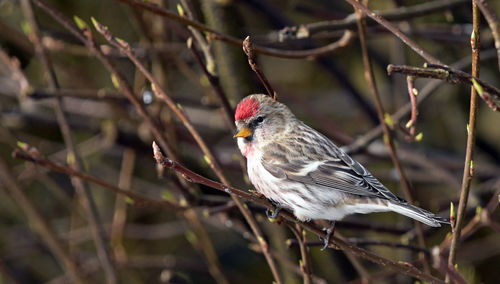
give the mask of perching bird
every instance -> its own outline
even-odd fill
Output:
[[[256,94],[245,98],[238,104],[235,114],[235,122],[238,130],[234,137],[237,138],[238,147],[247,160],[249,178],[258,191],[276,204],[277,208],[286,208],[292,211],[299,220],[304,221],[312,219],[339,220],[349,214],[393,211],[419,221],[433,227],[441,227],[440,223],[450,223],[447,219],[439,217],[430,212],[410,204],[403,199],[396,196],[383,185],[367,170],[327,138],[295,117],[288,107],[266,95]]]

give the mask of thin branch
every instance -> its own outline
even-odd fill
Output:
[[[195,28],[202,31],[210,33],[213,38],[219,40],[238,46],[242,46],[242,40],[222,33],[198,22],[178,15],[157,5],[137,0],[115,0],[126,4],[130,6],[142,9],[175,21],[182,24]],[[295,59],[317,57],[326,55],[331,53],[342,47],[344,47],[348,45],[354,37],[353,33],[347,30],[342,37],[342,38],[337,41],[322,47],[305,50],[286,50],[255,45],[254,48],[257,53],[270,56]]]
[[[383,134],[382,126],[378,125],[364,134],[358,138],[354,142],[342,148],[348,153],[357,152],[364,148],[378,137]],[[419,94],[417,98],[417,106],[427,99],[435,90],[445,83],[442,81],[432,81],[427,84],[419,90]],[[400,122],[402,118],[409,114],[411,111],[411,104],[407,103],[399,108],[396,112],[391,115],[391,116],[396,124]],[[463,69],[470,65],[471,59],[469,58],[465,58],[451,65],[450,69],[457,70]],[[483,52],[482,55],[481,60],[486,60],[496,56],[496,50],[490,49]],[[481,82],[477,82],[481,84]]]
[[[187,180],[191,182],[207,186],[229,194],[234,194],[240,197],[248,200],[272,210],[276,208],[269,201],[242,190],[222,184],[204,177],[190,170],[173,160],[169,159],[164,156],[156,143],[153,143],[153,151],[155,159],[161,167],[169,168],[181,174]],[[333,235],[330,239],[330,244],[351,252],[355,255],[381,265],[389,267],[394,270],[404,274],[412,276],[433,283],[445,283],[429,274],[423,272],[411,265],[398,263],[376,255],[370,252],[355,246]],[[326,237],[325,232],[315,224],[301,222],[296,219],[292,213],[282,209],[278,215],[291,222],[300,224],[301,227],[313,233],[322,238]]]
[[[30,222],[53,254],[59,263],[64,267],[66,272],[75,283],[85,283],[86,281],[81,270],[64,247],[54,231],[50,226],[48,222],[38,211],[26,194],[24,189],[17,182],[5,161],[0,156],[0,178],[5,186],[5,189],[11,194],[13,198],[18,204],[31,222]]]
[[[425,248],[422,248],[417,246],[401,243],[376,240],[365,239],[355,238],[348,238],[345,240],[354,245],[361,246],[378,246],[404,249],[416,252],[422,252],[428,255],[431,253]],[[310,241],[305,244],[311,247],[319,247],[325,244],[321,241]],[[297,246],[298,244],[295,239],[289,239],[286,243],[290,246]]]
[[[96,29],[111,43],[118,48],[129,57],[129,58],[150,82],[154,93],[165,102],[165,103],[181,121],[193,137],[204,154],[207,162],[218,177],[224,184],[229,185],[229,180],[225,177],[219,164],[215,157],[201,136],[191,123],[184,110],[177,105],[163,89],[158,82],[134,54],[133,54],[129,44],[123,40],[115,38],[106,27],[102,25],[93,18],[93,23]],[[250,211],[237,196],[231,195],[241,213],[249,224],[253,232],[258,239],[262,247],[264,255],[272,272],[275,279],[278,283],[282,283],[275,263],[271,255],[270,255],[268,246],[256,221]]]
[[[362,52],[362,54],[365,71],[364,75],[373,96],[377,110],[379,119],[384,133],[384,141],[388,149],[392,161],[398,173],[405,197],[410,204],[414,204],[414,202],[409,184],[404,170],[399,160],[396,149],[394,145],[393,133],[389,127],[386,117],[386,115],[376,84],[375,77],[373,72],[371,60],[368,51],[366,40],[365,23],[363,19],[363,15],[359,9],[355,8],[358,18],[358,30]],[[426,247],[422,226],[418,221],[414,220],[415,225],[417,232],[418,242],[421,247]],[[420,256],[424,261],[425,272],[430,273],[430,267],[426,258],[422,253]],[[361,5],[358,1],[353,3]]]
[[[300,224],[293,223],[287,224],[288,226],[295,236],[297,242],[300,249],[301,256],[301,260],[299,263],[299,267],[303,277],[303,283],[308,284],[312,283],[312,273],[310,261],[309,257],[308,248],[306,244],[306,232],[298,225]]]
[[[250,66],[266,89],[268,93],[268,95],[274,99],[275,100],[277,100],[277,94],[274,90],[264,74],[256,62],[255,57],[255,51],[250,36],[247,36],[243,42],[243,50],[247,56],[248,58],[248,62]]]
[[[287,27],[279,31],[272,32],[268,37],[271,38],[277,37],[273,34],[277,34],[278,42],[295,39],[300,39],[310,37],[316,34],[323,32],[345,29],[352,29],[356,28],[356,13],[348,14],[344,19],[338,20],[333,20],[317,22],[295,26]],[[417,17],[430,15],[432,13],[440,12],[446,9],[450,9],[468,2],[468,0],[435,0],[437,1],[427,2],[407,7],[407,6],[397,8],[387,11],[382,11],[378,14],[383,18],[389,21],[399,21],[408,20]],[[372,25],[376,23],[375,21],[367,21],[367,25]]]
[[[495,45],[496,50],[497,48],[497,57],[499,68],[500,70],[500,22],[497,16],[494,11],[489,5],[487,1],[488,0],[480,0],[476,1],[476,3],[488,23],[489,26],[491,30],[492,35],[494,39]]]
[[[96,204],[89,187],[88,184],[79,179],[72,178],[71,181],[82,201],[86,212],[94,240],[98,257],[104,270],[107,283],[113,284],[117,282],[116,272],[110,254],[108,243],[105,241],[105,237]],[[49,85],[50,90],[54,91],[60,88],[55,71],[45,49],[42,44],[40,33],[32,5],[31,0],[22,0],[21,2],[24,13],[31,28],[30,38],[35,46],[36,53],[41,60],[45,75]],[[55,112],[57,121],[65,144],[68,150],[68,160],[70,167],[79,170],[82,168],[82,161],[76,149],[66,115],[63,109],[61,98],[55,98]]]
[[[17,149],[14,150],[13,155],[14,158],[28,161],[40,165],[49,169],[72,177],[76,177],[95,184],[112,191],[130,198],[134,201],[134,205],[141,207],[148,205],[167,209],[175,211],[183,210],[183,207],[165,200],[160,201],[149,198],[135,192],[115,186],[95,177],[82,172],[78,171],[73,168],[56,163],[49,160],[42,156],[36,148],[21,142],[21,144],[24,153]]]
[[[456,221],[453,227],[453,234],[448,261],[448,266],[453,266],[455,261],[456,251],[460,237],[462,224],[464,221],[466,208],[472,179],[474,175],[474,156],[476,129],[476,120],[478,109],[476,87],[471,87],[471,93],[469,119],[467,130],[467,142],[461,191]],[[480,15],[478,7],[475,0],[473,0],[472,3],[473,25],[473,31],[471,35],[472,63],[472,76],[479,77],[480,40]],[[445,279],[449,280],[449,273]]]
[[[431,55],[424,51],[418,44],[408,37],[392,24],[379,15],[374,12],[370,10],[364,5],[356,0],[344,0],[354,7],[356,11],[362,11],[366,15],[376,21],[392,33],[428,62],[430,63],[443,65],[439,60],[435,58]]]
[[[459,83],[471,86],[475,88],[478,94],[493,111],[500,111],[500,90],[478,78],[478,77],[456,69],[440,65],[428,65],[424,68],[401,65],[397,65],[389,64],[387,67],[387,71],[389,75],[396,73],[400,73],[411,76],[423,78],[430,78],[439,79],[453,84],[457,84]]]

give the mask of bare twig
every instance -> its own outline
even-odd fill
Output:
[[[302,273],[303,279],[303,284],[308,284],[312,283],[312,274],[309,256],[308,249],[306,242],[306,231],[304,230],[297,224],[291,223],[293,224],[288,224],[288,226],[295,236],[300,249],[301,257],[301,261],[299,262],[299,266]]]
[[[84,173],[76,170],[70,167],[61,165],[53,162],[47,159],[40,154],[37,149],[27,144],[21,143],[22,148],[25,153],[21,152],[18,148],[13,153],[14,158],[25,160],[42,166],[54,171],[62,173],[70,176],[79,178],[86,181],[91,182],[114,192],[128,197],[134,200],[134,204],[141,207],[147,205],[156,206],[162,208],[166,208],[170,210],[182,210],[182,207],[174,203],[164,200],[160,201],[149,198],[129,190],[124,189],[108,183],[102,180]]]
[[[454,283],[461,284],[465,284],[468,282],[467,281],[463,279],[454,266],[447,264],[446,260],[441,253],[439,247],[435,246],[432,250],[432,257],[433,267],[438,270],[444,275],[448,275],[453,282]]]
[[[119,263],[126,262],[127,256],[123,243],[123,232],[125,227],[127,215],[127,203],[124,197],[117,195],[115,201],[115,207],[111,229],[110,240],[114,254],[114,258]],[[129,191],[132,180],[135,161],[136,159],[135,152],[130,148],[125,148],[123,154],[118,186],[123,189]]]
[[[87,214],[96,247],[97,254],[104,270],[107,283],[112,284],[117,282],[116,272],[111,258],[108,244],[105,240],[106,238],[103,231],[102,226],[96,204],[87,183],[79,179],[71,178],[72,183],[82,200],[84,208]],[[55,71],[45,49],[42,44],[41,38],[33,8],[30,0],[22,0],[22,5],[24,13],[31,27],[31,39],[35,46],[36,53],[41,59],[46,78],[49,84],[49,88],[53,91],[59,89],[59,85]],[[71,131],[68,123],[67,118],[62,106],[62,102],[61,98],[55,98],[55,114],[66,146],[68,150],[68,160],[70,167],[80,171],[81,167],[81,160],[76,150]]]
[[[371,60],[369,56],[366,42],[365,25],[361,11],[356,6],[356,12],[358,16],[358,29],[365,71],[364,75],[367,81],[375,102],[379,118],[384,134],[384,141],[388,149],[392,161],[398,173],[405,197],[410,204],[414,204],[414,201],[411,192],[410,186],[403,168],[399,160],[394,143],[391,130],[389,124],[392,119],[386,119],[386,114],[380,98],[371,64]],[[417,220],[414,221],[417,232],[418,242],[421,247],[426,247],[422,226]],[[423,254],[419,255],[424,259],[424,267],[426,272],[430,274],[430,267],[427,260]],[[358,2],[352,2],[358,5],[362,5]]]
[[[250,36],[247,36],[243,42],[243,50],[247,56],[248,58],[248,62],[250,66],[266,89],[268,93],[268,95],[274,99],[275,100],[277,100],[277,95],[264,74],[261,70],[259,66],[257,64],[255,58],[255,53],[252,41],[251,40]]]
[[[389,64],[387,67],[387,71],[390,76],[393,73],[400,73],[415,77],[440,79],[450,83],[456,84],[459,83],[471,86],[475,88],[478,94],[493,111],[500,111],[500,90],[475,76],[462,71],[445,66],[439,65],[429,65],[423,68],[401,65],[395,65]]]
[[[356,13],[348,14],[344,19],[338,20],[333,20],[317,22],[295,26],[287,27],[272,34],[278,33],[278,42],[294,39],[299,39],[313,36],[318,33],[343,29],[352,29],[356,28]],[[427,2],[408,7],[400,7],[387,11],[382,11],[378,14],[383,18],[389,21],[399,21],[411,19],[415,17],[426,16],[432,13],[439,12],[446,9],[450,9],[468,2],[468,0],[436,0],[438,1]],[[367,21],[367,25],[372,25],[376,23],[375,21]],[[270,37],[275,37],[271,35]]]
[[[480,1],[476,1],[476,3],[488,23],[489,27],[490,27],[495,44],[495,48],[497,49],[497,56],[499,68],[500,70],[500,22],[496,14],[492,8],[488,4],[487,0],[478,0]]]
[[[476,118],[478,110],[477,99],[477,92],[475,87],[471,87],[470,111],[469,116],[469,121],[467,129],[467,142],[461,192],[456,221],[453,227],[453,234],[448,261],[448,266],[453,266],[455,261],[456,251],[460,237],[462,224],[464,221],[465,214],[465,209],[467,205],[471,182],[474,175],[474,165],[473,161],[475,144],[476,126]],[[480,40],[480,15],[478,7],[475,0],[473,0],[472,3],[473,25],[473,31],[471,36],[472,62],[472,76],[477,78],[479,75]],[[449,274],[447,274],[446,281],[450,279]]]
[[[240,197],[248,200],[272,210],[276,208],[268,200],[263,199],[245,191],[210,180],[189,170],[177,162],[167,158],[162,154],[157,144],[153,142],[153,151],[156,162],[165,168],[169,168],[181,174],[190,182],[201,184],[219,190],[228,194],[234,194]],[[433,283],[444,283],[444,282],[428,274],[423,272],[409,264],[401,264],[379,256],[355,246],[339,238],[332,236],[330,240],[330,244],[351,252],[355,255],[361,257],[378,264],[389,267],[401,273],[406,274]],[[299,223],[302,228],[306,229],[320,237],[324,238],[326,235],[323,230],[314,224],[301,222],[296,219],[293,214],[283,209],[278,214],[290,222]]]
[[[70,278],[76,283],[85,283],[86,281],[81,270],[64,247],[54,231],[50,226],[48,222],[38,211],[34,205],[26,195],[25,191],[15,179],[6,162],[0,157],[0,178],[8,191],[21,208],[50,250],[58,261],[65,269]]]
[[[416,98],[418,91],[415,87],[414,89],[414,84],[415,77],[411,76],[407,76],[407,84],[411,107],[411,117],[405,127],[410,129],[408,139],[410,140],[415,140],[416,130],[417,118],[418,112]]]
[[[131,6],[140,8],[156,14],[195,28],[202,31],[210,33],[214,39],[220,40],[237,46],[242,46],[242,40],[222,33],[198,22],[178,15],[157,5],[136,0],[115,0]],[[254,48],[256,52],[265,55],[284,58],[296,58],[294,59],[302,58],[319,57],[334,52],[339,48],[348,45],[354,37],[353,33],[349,31],[346,31],[341,39],[335,42],[319,48],[315,48],[308,50],[286,50],[255,45]]]
[[[229,185],[229,181],[224,175],[218,162],[206,143],[187,117],[184,110],[177,105],[163,89],[158,82],[147,69],[132,52],[128,43],[123,40],[115,38],[106,27],[102,25],[93,18],[93,23],[95,27],[107,40],[126,54],[151,83],[153,92],[164,102],[181,121],[193,137],[204,154],[207,162],[218,177],[224,184]],[[237,196],[231,195],[241,213],[249,224],[253,232],[259,240],[259,242],[263,248],[264,255],[275,278],[278,283],[281,283],[280,277],[276,265],[269,252],[268,244],[267,244],[257,223],[252,214]]]
[[[424,51],[418,44],[408,37],[392,24],[379,15],[374,12],[370,10],[364,5],[356,0],[344,0],[354,7],[356,11],[360,10],[364,14],[376,21],[392,33],[413,50],[423,58],[430,63],[437,64],[442,64],[439,60],[435,58],[431,55]]]

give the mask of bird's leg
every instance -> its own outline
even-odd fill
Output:
[[[326,234],[325,238],[321,238],[320,236],[320,240],[323,240],[324,244],[323,248],[321,250],[323,251],[329,247],[330,238],[334,235],[335,229],[335,221],[331,221],[330,225],[331,226],[323,230],[326,230]]]
[[[266,213],[267,217],[272,219],[276,219],[280,210],[282,209],[279,205],[275,205],[275,206],[274,210],[266,209]]]

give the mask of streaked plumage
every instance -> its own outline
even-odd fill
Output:
[[[441,223],[449,223],[446,219],[438,217],[430,212],[409,204],[404,200],[396,196],[384,186],[368,171],[360,164],[351,158],[326,137],[297,119],[286,106],[265,95],[252,95],[243,99],[238,106],[235,115],[239,150],[247,157],[249,179],[258,191],[282,207],[293,211],[296,217],[301,220],[318,219],[339,220],[348,214],[393,211],[417,220],[430,226],[439,227]]]

